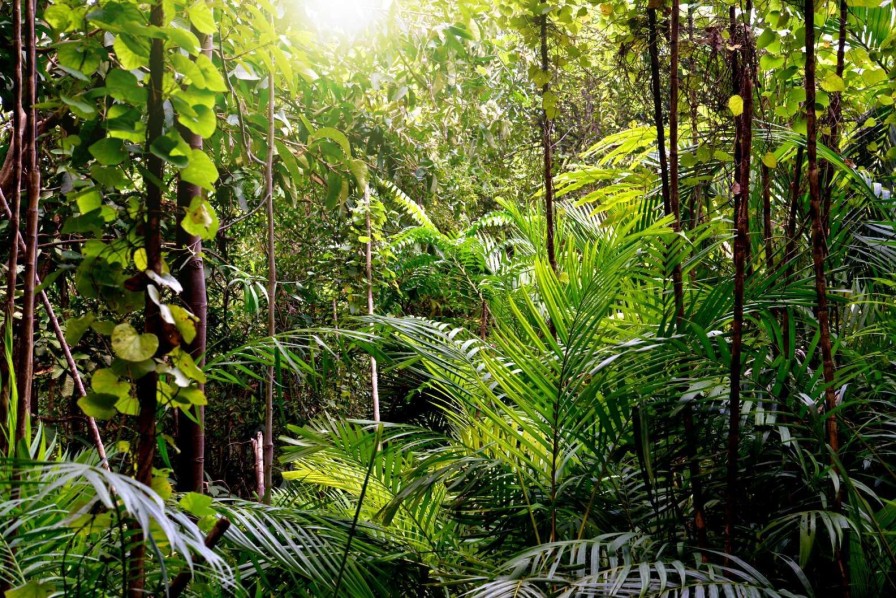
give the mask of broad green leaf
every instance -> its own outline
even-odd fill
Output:
[[[84,40],[60,43],[57,47],[57,57],[60,65],[73,73],[90,76],[97,70],[106,56],[105,50],[92,37]]]
[[[205,88],[205,79],[198,65],[187,57],[181,54],[172,54],[170,59],[176,71],[185,77],[184,83],[194,85],[200,88]]]
[[[96,163],[90,166],[90,175],[98,184],[105,188],[116,189],[120,190],[126,188],[129,184],[129,180],[121,168],[113,167],[107,167]]]
[[[187,14],[193,26],[200,32],[206,34],[211,34],[216,32],[216,27],[214,17],[212,12],[205,0],[198,0],[187,8]]]
[[[279,141],[275,141],[275,145],[277,153],[287,170],[292,181],[297,181],[301,180],[301,173],[295,156],[285,144]]]
[[[65,338],[66,342],[70,345],[76,345],[91,326],[95,320],[94,314],[90,313],[83,316],[70,319],[66,321]]]
[[[865,69],[862,73],[862,78],[866,85],[873,86],[886,80],[887,80],[887,76],[886,71],[876,66],[874,67]]]
[[[777,159],[773,152],[767,152],[762,159],[763,164],[768,168],[772,169],[777,166]]]
[[[119,401],[119,397],[115,395],[90,392],[76,402],[85,414],[96,419],[104,420],[109,419],[115,416],[117,412],[115,405]]]
[[[91,387],[97,394],[104,394],[113,395],[119,398],[123,398],[130,395],[131,386],[128,382],[120,381],[118,376],[111,368],[103,368],[95,371],[92,376],[91,381]]]
[[[114,353],[123,360],[134,362],[139,362],[152,358],[158,349],[160,340],[152,333],[139,333],[131,324],[123,323],[116,326],[112,334],[111,342]]]
[[[189,158],[189,164],[180,173],[181,179],[199,186],[211,191],[215,189],[214,184],[218,177],[218,173],[214,163],[201,149],[192,149]]]
[[[179,168],[185,168],[189,163],[192,150],[176,131],[172,130],[165,135],[159,137],[150,144],[150,151],[155,155],[169,162]]]
[[[196,335],[195,323],[198,319],[187,310],[177,305],[168,305],[176,327],[186,344],[192,343]]]
[[[760,68],[764,71],[770,71],[781,68],[785,63],[785,57],[771,54],[764,54],[760,59]]]
[[[227,91],[227,85],[221,73],[211,60],[211,59],[203,54],[199,54],[195,59],[195,63],[200,70],[205,80],[205,89],[215,92],[223,92]]]
[[[124,148],[122,140],[109,138],[104,138],[91,145],[89,149],[90,154],[101,164],[105,166],[114,166],[119,164],[127,158],[128,153]]]
[[[148,67],[149,61],[149,45],[146,40],[122,33],[116,37],[113,43],[113,48],[122,67],[126,70],[133,70]]]
[[[212,497],[194,492],[188,492],[180,499],[179,504],[182,509],[200,519],[207,516],[217,514],[212,507],[213,501]]]
[[[322,127],[310,135],[308,139],[308,145],[312,145],[316,141],[323,139],[328,139],[337,143],[343,150],[345,157],[351,157],[351,149],[349,141],[345,134],[335,128],[329,127]]]
[[[213,135],[217,125],[215,112],[210,108],[203,105],[192,105],[193,114],[189,116],[179,114],[178,122],[186,128],[200,137],[207,138]]]
[[[127,71],[119,69],[111,69],[106,77],[105,84],[108,93],[115,99],[126,102],[135,106],[145,106],[147,99],[147,90],[140,85],[135,75]]]
[[[833,72],[829,72],[820,83],[822,89],[829,92],[841,92],[845,91],[845,85],[843,79],[834,73]]]
[[[207,400],[204,392],[195,386],[189,386],[180,388],[175,398],[178,402],[192,406],[203,406],[207,405]]]
[[[92,119],[96,114],[96,108],[93,102],[86,100],[80,96],[71,97],[61,94],[59,95],[60,100],[71,108],[73,113],[80,118],[87,120]]]
[[[46,8],[43,15],[44,20],[55,30],[61,32],[67,30],[71,23],[71,16],[72,12],[69,7],[62,5],[51,5]]]
[[[359,188],[364,189],[368,184],[368,169],[366,164],[361,159],[354,159],[350,161],[349,166]]]
[[[172,362],[190,379],[204,384],[207,381],[205,373],[197,366],[191,355],[187,352],[180,348],[176,348],[171,353]]]
[[[147,256],[145,248],[142,247],[135,250],[133,256],[133,260],[137,270],[141,271],[145,271],[148,267],[148,263]]]
[[[173,26],[167,26],[163,30],[167,38],[170,43],[183,49],[192,55],[197,54],[201,49],[199,40],[191,31]]]
[[[207,200],[201,197],[194,197],[186,211],[181,221],[181,225],[184,230],[190,234],[197,236],[205,240],[213,239],[218,229],[219,224],[217,216],[214,210]]]
[[[134,416],[139,415],[140,409],[139,401],[135,396],[127,395],[119,398],[115,405],[116,410],[122,414]]]
[[[332,171],[328,174],[327,183],[327,194],[325,200],[325,204],[326,208],[331,210],[336,208],[339,205],[343,180],[341,175],[337,171]]]

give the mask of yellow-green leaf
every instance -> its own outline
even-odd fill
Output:
[[[826,75],[820,83],[822,89],[828,92],[841,92],[845,91],[845,84],[842,78],[832,72]]]
[[[734,117],[740,116],[744,112],[743,103],[743,98],[739,95],[734,95],[729,98],[728,106]]]
[[[131,324],[123,323],[116,326],[112,333],[111,342],[113,350],[118,357],[126,361],[137,362],[147,360],[154,356],[159,346],[159,339],[152,333],[139,333]]]

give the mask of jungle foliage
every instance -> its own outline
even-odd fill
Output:
[[[892,191],[896,154],[896,13],[890,0],[532,1],[304,0],[14,0],[0,5],[0,256],[4,275],[0,410],[0,591],[8,598],[64,596],[783,596],[884,596],[896,592],[896,213]]]

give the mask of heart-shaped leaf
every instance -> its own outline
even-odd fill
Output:
[[[137,362],[147,360],[154,356],[159,346],[159,339],[152,333],[140,333],[130,324],[124,323],[116,326],[113,331],[111,341],[113,350],[118,357],[126,361]]]

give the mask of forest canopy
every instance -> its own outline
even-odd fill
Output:
[[[482,0],[14,0],[0,4],[0,340],[0,593],[9,598],[64,596],[467,596],[483,598],[593,596],[882,596],[896,594],[896,209],[892,192],[896,152],[896,13],[891,0],[616,0],[600,1]]]

